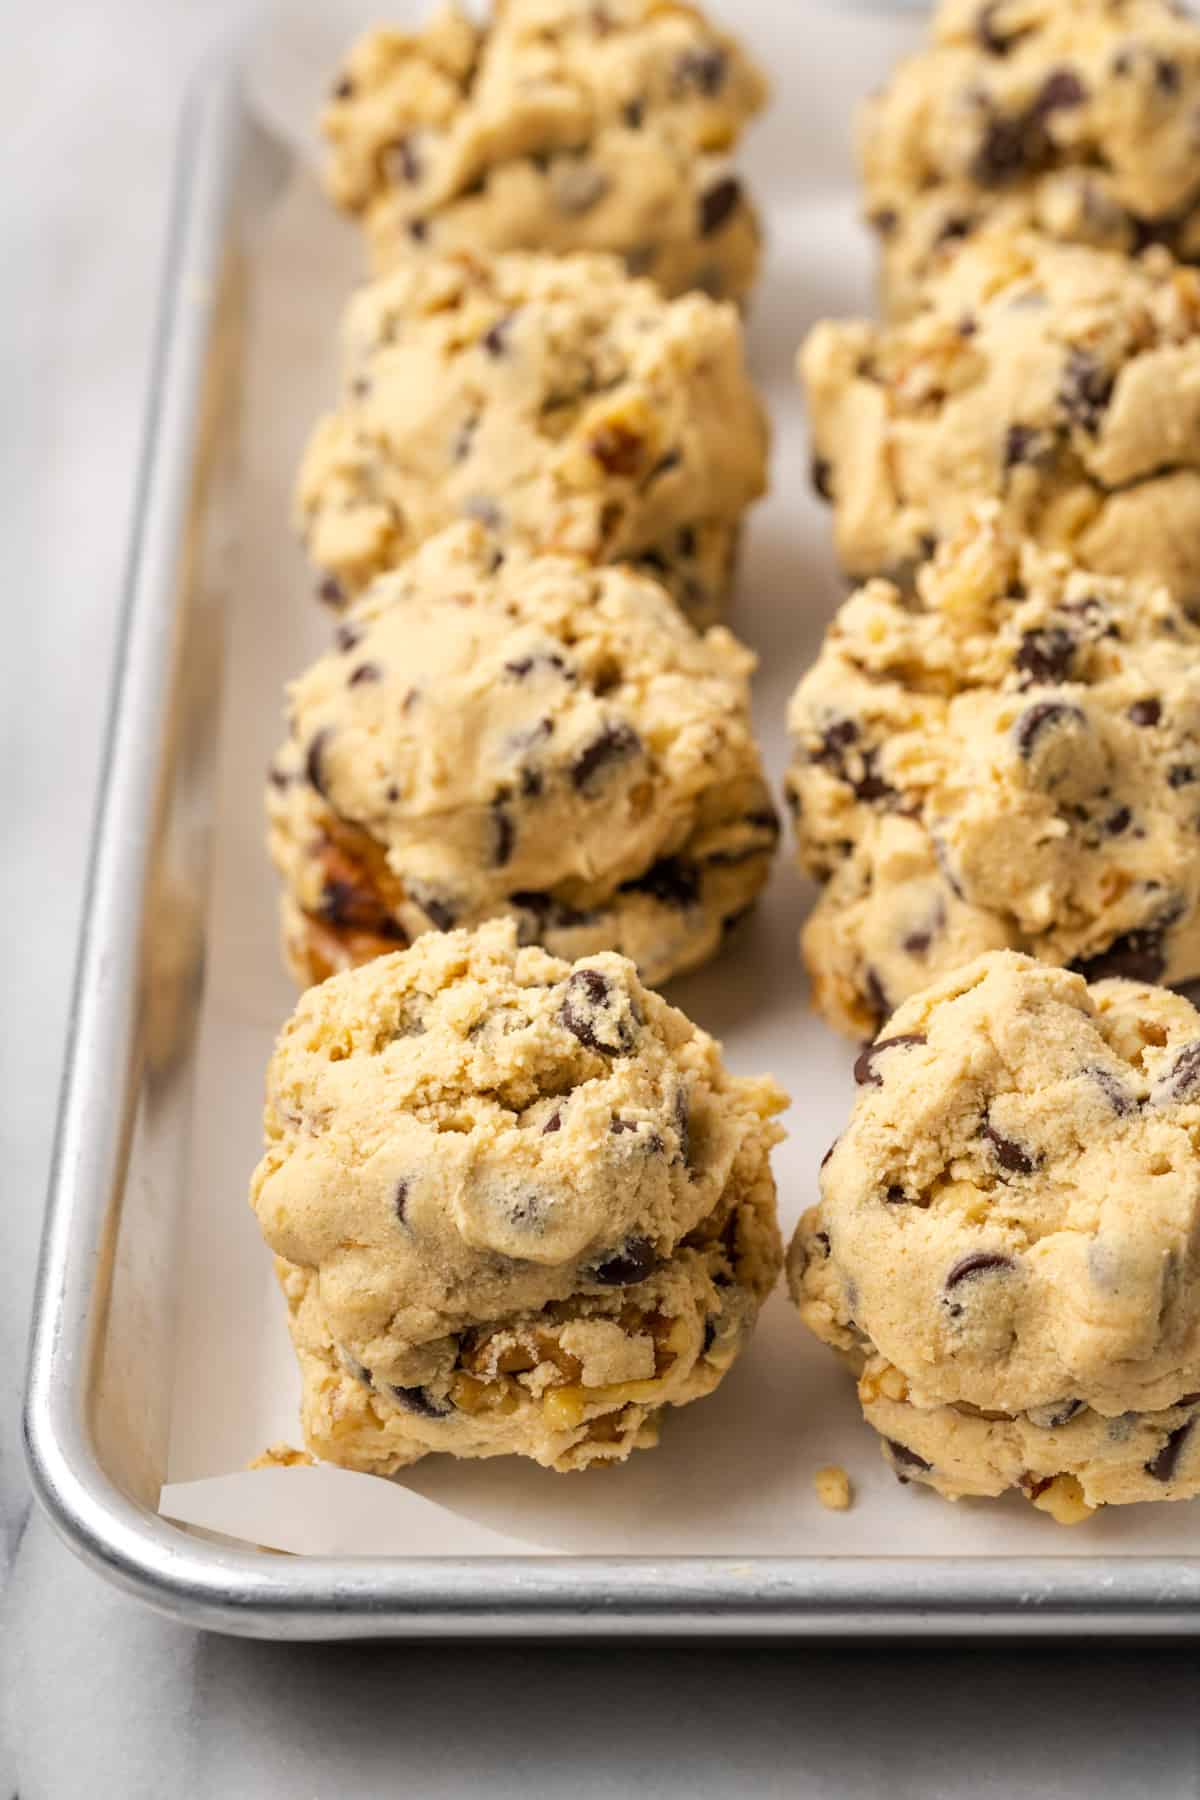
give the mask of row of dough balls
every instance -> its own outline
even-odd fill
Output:
[[[352,1468],[388,1474],[433,1449],[471,1457],[516,1452],[563,1471],[616,1460],[655,1440],[661,1411],[710,1392],[739,1352],[783,1264],[769,1159],[784,1098],[772,1083],[731,1077],[714,1043],[648,987],[709,957],[765,883],[779,828],[748,718],[752,655],[716,624],[731,580],[742,514],[766,486],[766,423],[746,373],[738,310],[758,265],[758,224],[727,156],[766,90],[751,62],[692,7],[655,0],[504,0],[485,27],[444,6],[420,33],[373,32],[350,53],[325,115],[332,197],[363,218],[376,276],[348,308],[340,403],[313,433],[297,487],[300,524],[326,600],[341,614],[331,650],[289,688],[288,735],[269,772],[270,849],[282,876],[285,956],[306,993],[281,1036],[268,1080],[267,1149],[252,1196],[288,1302],[309,1451]]]
[[[1185,261],[1200,255],[1200,26],[1165,0],[942,0],[928,41],[862,110],[859,142],[868,217],[881,238],[884,322],[824,322],[802,351],[818,491],[831,503],[839,560],[864,586],[842,606],[790,707],[795,756],[787,783],[802,864],[821,885],[803,940],[818,1010],[840,1030],[866,1037],[852,1122],[823,1164],[820,1204],[803,1219],[789,1253],[789,1285],[806,1323],[855,1370],[862,1407],[897,1474],[954,1497],[1017,1488],[1065,1523],[1111,1503],[1200,1493],[1200,1037],[1192,1004],[1166,987],[1200,977],[1200,279]]]

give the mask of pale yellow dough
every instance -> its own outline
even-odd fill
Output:
[[[771,1081],[731,1077],[713,1040],[641,984],[631,963],[608,953],[571,965],[518,945],[512,923],[494,922],[476,932],[428,933],[409,949],[332,978],[304,995],[281,1036],[268,1078],[265,1155],[252,1182],[252,1204],[277,1261],[302,1374],[304,1439],[314,1456],[385,1475],[434,1450],[469,1457],[513,1453],[563,1471],[619,1459],[656,1441],[661,1410],[710,1393],[737,1355],[782,1264],[769,1159],[784,1098]]]
[[[735,39],[713,27],[695,6],[650,0],[509,0],[481,27],[455,5],[440,6],[421,30],[376,29],[358,41],[347,57],[321,121],[331,152],[326,181],[333,200],[362,219],[377,273],[407,260],[452,251],[610,251],[672,296],[694,287],[736,301],[748,294],[759,264],[759,221],[729,158],[744,128],[766,99],[765,79]]]
[[[597,562],[635,561],[664,580],[695,625],[714,622],[728,590],[742,515],[766,484],[766,426],[745,368],[741,324],[734,308],[695,293],[669,302],[647,281],[631,281],[612,258],[511,255],[490,259],[465,254],[419,263],[365,288],[351,302],[344,325],[345,381],[339,409],[318,423],[303,460],[297,495],[298,517],[312,560],[328,574],[321,592],[337,606],[448,524],[469,517],[485,523],[501,540]]]
[[[936,10],[929,44],[901,63],[884,89],[861,109],[858,140],[867,216],[881,237],[884,301],[894,316],[909,314],[923,305],[928,283],[981,228],[1000,223],[1033,226],[1050,236],[1130,253],[1157,241],[1188,261],[1200,259],[1200,24],[1168,0],[945,0]]]
[[[817,325],[801,353],[819,486],[832,499],[838,555],[851,575],[889,574],[909,580],[914,564],[961,525],[973,502],[995,497],[1012,526],[1104,573],[1144,576],[1167,582],[1185,606],[1200,610],[1200,271],[1180,268],[1161,250],[1137,259],[999,230],[974,240],[930,288],[928,306],[912,320],[891,327],[852,321]]]
[[[1094,984],[1010,952],[995,952],[905,1002],[855,1068],[859,1089],[849,1124],[822,1166],[820,1204],[802,1219],[788,1254],[789,1283],[802,1317],[856,1371],[865,1418],[879,1431],[896,1474],[954,1498],[1019,1488],[1060,1522],[1076,1522],[1101,1504],[1193,1498],[1200,1488],[1200,1016],[1188,1001],[1163,989],[1122,980]]]
[[[694,633],[659,583],[647,575],[512,549],[497,564],[495,544],[481,527],[462,524],[428,541],[402,569],[378,578],[340,625],[337,646],[289,688],[290,737],[272,764],[268,789],[271,851],[285,882],[284,927],[287,956],[302,985],[396,947],[427,931],[511,914],[523,937],[569,959],[603,949],[629,955],[647,982],[658,983],[716,952],[730,923],[751,905],[766,881],[779,827],[749,722],[749,678],[755,659],[724,628]]]
[[[872,581],[846,601],[828,631],[821,654],[792,697],[789,719],[796,754],[787,779],[801,861],[825,885],[803,937],[817,1008],[850,1036],[872,1036],[895,1005],[984,951],[1008,946],[1087,973],[1180,983],[1200,977],[1200,632],[1161,587],[1088,574],[1011,537],[988,507],[920,573],[914,598],[883,581]]]

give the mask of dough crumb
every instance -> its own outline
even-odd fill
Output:
[[[316,1459],[306,1451],[282,1442],[278,1442],[270,1446],[246,1465],[249,1470],[271,1467],[315,1466]]]
[[[1070,1474],[1059,1474],[1031,1500],[1034,1507],[1047,1513],[1060,1525],[1073,1525],[1081,1523],[1092,1517],[1098,1509],[1088,1503],[1078,1480]]]
[[[813,1484],[818,1500],[826,1509],[834,1511],[849,1510],[855,1496],[846,1470],[838,1465],[826,1465],[819,1469],[813,1477]]]

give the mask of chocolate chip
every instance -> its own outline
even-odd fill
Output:
[[[688,1093],[684,1087],[680,1086],[675,1089],[673,1111],[679,1147],[678,1160],[687,1168],[691,1169],[690,1112]]]
[[[515,312],[509,312],[491,326],[481,339],[482,347],[489,356],[499,359],[506,355],[509,347],[508,339]]]
[[[869,216],[869,224],[883,237],[890,237],[895,230],[899,222],[899,213],[894,207],[882,207],[872,212]]]
[[[567,930],[596,923],[596,914],[569,906],[545,891],[523,890],[508,895],[509,903],[523,912],[532,915],[537,936],[544,936],[548,930]],[[521,942],[533,941],[522,934]]]
[[[908,1468],[922,1472],[931,1472],[932,1465],[917,1453],[896,1440],[884,1437],[883,1441],[894,1464],[902,1468]]]
[[[406,887],[409,898],[431,921],[436,929],[444,931],[453,930],[457,923],[458,913],[455,904],[448,898],[426,888],[421,884],[408,881]]]
[[[347,1351],[342,1350],[340,1354],[343,1365],[351,1376],[369,1389],[374,1389],[374,1380],[370,1371]]]
[[[423,171],[413,137],[407,133],[383,148],[381,156],[386,177],[394,182],[402,181],[411,185],[420,181]]]
[[[1024,633],[1013,664],[1027,679],[1021,684],[1060,682],[1068,678],[1077,644],[1074,636],[1063,627],[1049,627]]]
[[[407,1180],[401,1179],[396,1184],[393,1196],[393,1206],[398,1221],[403,1224],[407,1223],[406,1214],[409,1191],[409,1184]]]
[[[425,1386],[405,1387],[389,1385],[391,1394],[404,1409],[416,1415],[437,1419],[446,1418],[454,1409],[450,1400],[435,1398]]]
[[[612,768],[643,754],[643,745],[636,732],[625,723],[611,723],[605,725],[597,736],[578,753],[571,765],[571,778],[576,789],[582,792],[594,791],[597,785],[595,778]]]
[[[1092,435],[1098,430],[1113,393],[1114,379],[1091,354],[1078,348],[1072,348],[1068,355],[1058,394],[1059,402],[1069,419]]]
[[[505,805],[506,795],[493,800],[491,810],[492,836],[492,862],[495,867],[503,867],[510,861],[515,844],[516,830],[512,817]]]
[[[1040,742],[1050,733],[1068,727],[1073,729],[1086,728],[1087,718],[1078,706],[1060,701],[1042,701],[1029,708],[1019,716],[1013,728],[1014,742],[1019,755],[1026,760],[1031,758]]]
[[[933,248],[939,248],[947,243],[965,239],[974,227],[975,221],[973,217],[953,212],[943,219],[933,240]]]
[[[1172,1479],[1187,1439],[1195,1423],[1195,1419],[1189,1419],[1169,1433],[1156,1455],[1144,1465],[1146,1473],[1156,1480],[1167,1484]]]
[[[1082,1411],[1086,1409],[1086,1402],[1076,1397],[1028,1409],[1025,1416],[1038,1429],[1058,1429],[1065,1425]]]
[[[1104,822],[1104,829],[1109,836],[1118,836],[1127,830],[1132,820],[1132,814],[1129,808],[1123,806],[1114,811]]]
[[[882,1076],[874,1067],[876,1059],[886,1051],[893,1048],[918,1046],[926,1043],[928,1039],[922,1034],[904,1034],[893,1037],[882,1039],[865,1047],[856,1060],[853,1071],[856,1084],[883,1086]]]
[[[1017,1142],[1000,1133],[991,1125],[990,1120],[985,1120],[980,1135],[991,1144],[1001,1168],[1011,1173],[1025,1175],[1033,1173],[1039,1161]]]
[[[268,769],[267,778],[270,785],[277,790],[284,790],[291,785],[291,776],[285,771],[272,764]]]
[[[1181,84],[1181,71],[1179,65],[1172,60],[1162,56],[1156,56],[1154,60],[1154,77],[1156,86],[1164,95],[1173,95],[1179,92]]]
[[[862,803],[869,804],[898,798],[897,790],[877,772],[880,753],[878,747],[871,747],[862,752],[862,774],[849,783],[857,799]]]
[[[1147,698],[1131,704],[1126,715],[1134,725],[1141,727],[1154,727],[1160,722],[1162,714],[1161,702],[1156,698]]]
[[[699,873],[695,865],[679,857],[673,856],[660,859],[641,875],[620,884],[620,892],[645,893],[664,905],[683,911],[697,904],[700,898],[701,888]]]
[[[382,671],[379,665],[373,662],[366,662],[357,666],[348,677],[347,685],[351,687],[378,682],[382,677]]]
[[[659,1259],[651,1242],[647,1238],[631,1237],[617,1250],[582,1272],[585,1280],[602,1286],[627,1286],[645,1279],[658,1265]]]
[[[1061,68],[1052,71],[1045,79],[1030,109],[1030,117],[1038,121],[1054,111],[1071,109],[1084,103],[1088,97],[1085,85],[1072,69]]]
[[[1025,117],[1010,118],[998,114],[989,121],[970,168],[972,178],[982,187],[999,187],[1011,182],[1024,173],[1030,165],[1040,161],[1044,152],[1036,140],[1042,136],[1040,130],[1028,131]]]
[[[568,980],[558,1015],[560,1023],[587,1047],[603,1054],[612,1056],[628,1054],[636,1038],[636,1025],[631,1005],[623,1017],[619,1007],[621,996],[604,972],[585,966],[574,971]]]
[[[673,84],[677,92],[691,88],[709,97],[714,97],[725,83],[728,65],[725,53],[717,48],[702,50],[688,50],[678,58],[675,65]]]
[[[742,185],[736,177],[725,177],[701,196],[699,204],[699,231],[701,237],[708,237],[716,233],[738,209],[742,201]]]
[[[885,1190],[884,1199],[886,1205],[909,1204],[909,1197],[902,1185],[892,1184]]]
[[[639,468],[645,447],[642,437],[617,423],[611,423],[596,431],[589,440],[588,447],[592,456],[608,474],[624,477],[632,477]]]
[[[522,681],[536,671],[548,671],[562,675],[568,681],[577,681],[577,676],[564,657],[557,652],[545,652],[537,651],[506,661],[503,666],[504,672]],[[544,727],[551,721],[542,721],[537,728],[539,737],[551,735]]]
[[[709,1316],[705,1323],[701,1354],[706,1355],[711,1350],[717,1334],[716,1321]]]
[[[1148,927],[1127,933],[1113,940],[1106,949],[1090,957],[1077,959],[1069,965],[1072,972],[1081,974],[1089,983],[1112,978],[1121,978],[1153,984],[1159,982],[1166,967],[1162,927]]]
[[[834,497],[831,481],[832,465],[828,459],[815,455],[810,466],[810,478],[813,489],[822,500],[832,503]]]
[[[893,1009],[879,974],[873,967],[868,965],[865,971],[864,980],[865,992],[877,1020],[881,1023],[888,1017]]]
[[[334,640],[337,649],[343,652],[348,652],[357,646],[361,641],[364,634],[361,626],[353,623],[343,622],[335,629]]]
[[[1167,776],[1168,786],[1174,790],[1196,783],[1198,774],[1197,767],[1193,764],[1175,764],[1168,769]]]
[[[311,741],[305,758],[305,771],[307,780],[314,790],[325,800],[329,798],[325,785],[325,772],[323,766],[323,757],[332,734],[332,729],[327,727],[317,732]]]
[[[643,100],[636,98],[625,104],[622,110],[622,116],[625,123],[631,130],[639,130],[644,123],[645,111],[645,104]]]
[[[1176,1052],[1167,1071],[1158,1078],[1151,1091],[1150,1098],[1152,1104],[1160,1106],[1187,1102],[1200,1094],[1200,1040],[1195,1040]]]
[[[342,101],[352,98],[355,92],[355,83],[349,76],[343,75],[337,79],[332,88],[332,97],[336,100]]]
[[[1083,1072],[1100,1090],[1108,1101],[1115,1115],[1119,1117],[1127,1116],[1137,1110],[1137,1102],[1123,1082],[1111,1071],[1099,1065],[1089,1065]]]
[[[561,1114],[556,1110],[547,1120],[542,1128],[541,1135],[548,1135],[558,1132],[561,1128]]]
[[[1053,451],[1053,443],[1048,438],[1046,433],[1028,425],[1017,423],[1009,427],[1005,436],[1003,454],[1003,468],[1005,473],[1022,464],[1035,464],[1046,461]]]
[[[831,1255],[831,1239],[827,1232],[822,1230],[814,1233],[814,1242],[822,1247],[826,1260]]]
[[[416,218],[409,221],[407,228],[409,235],[414,242],[425,242],[429,235],[429,225],[427,220]]]
[[[1006,1254],[986,1251],[975,1251],[961,1258],[951,1267],[944,1280],[943,1291],[949,1293],[964,1281],[986,1272],[1011,1272],[1015,1267],[1013,1259]]]
[[[338,609],[346,604],[346,594],[339,581],[331,575],[327,575],[320,582],[317,590],[319,599],[325,604]]]

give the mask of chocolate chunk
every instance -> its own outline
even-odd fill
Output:
[[[393,1196],[393,1206],[398,1221],[403,1224],[407,1223],[406,1218],[406,1213],[409,1191],[409,1182],[405,1179],[401,1179],[396,1184]]]
[[[306,778],[313,789],[324,799],[328,801],[329,797],[324,783],[326,778],[323,761],[329,740],[333,734],[331,728],[326,727],[318,731],[310,742],[305,761]]]
[[[659,1259],[652,1243],[644,1237],[631,1237],[618,1249],[581,1272],[586,1281],[605,1286],[627,1286],[642,1280],[658,1266]]]
[[[582,792],[592,792],[599,785],[595,778],[612,768],[643,754],[643,745],[636,732],[625,723],[610,723],[605,725],[597,736],[577,754],[571,766],[571,776],[575,788]]]
[[[1002,1169],[1015,1174],[1028,1175],[1033,1173],[1040,1159],[1030,1154],[1022,1145],[998,1132],[991,1124],[989,1119],[985,1119],[980,1135],[991,1144],[998,1162]]]
[[[548,1135],[558,1132],[561,1128],[561,1112],[555,1111],[547,1120],[542,1128],[541,1135]]]
[[[834,498],[831,482],[832,464],[827,458],[816,456],[811,460],[810,471],[811,485],[819,497],[827,502],[832,502]]]
[[[1024,633],[1013,664],[1026,677],[1023,686],[1035,683],[1053,684],[1068,679],[1077,643],[1073,635],[1063,627],[1049,627]]]
[[[1092,435],[1098,430],[1113,393],[1114,379],[1091,354],[1078,348],[1072,348],[1068,355],[1058,395],[1059,402],[1070,420]]]
[[[687,1168],[691,1168],[690,1111],[688,1092],[682,1085],[675,1089],[673,1111],[679,1147],[678,1160]]]
[[[1130,826],[1132,819],[1131,810],[1127,807],[1119,807],[1104,822],[1105,832],[1110,836],[1118,836],[1125,832]]]
[[[361,642],[363,635],[363,628],[355,623],[343,622],[335,629],[334,640],[337,649],[343,652],[348,652],[354,648]]]
[[[1189,1419],[1169,1433],[1156,1455],[1144,1465],[1146,1474],[1165,1484],[1172,1480],[1187,1439],[1195,1424],[1195,1419]]]
[[[874,1068],[875,1060],[887,1050],[898,1047],[909,1047],[923,1045],[928,1041],[923,1034],[904,1034],[882,1039],[865,1047],[856,1060],[853,1071],[856,1084],[883,1086],[882,1075]]]
[[[933,1465],[907,1446],[893,1439],[884,1437],[883,1441],[894,1464],[902,1468],[907,1468],[922,1472],[930,1472]]]
[[[986,1251],[977,1251],[960,1258],[947,1273],[942,1289],[947,1294],[964,1281],[986,1272],[1010,1272],[1016,1267],[1012,1257],[1002,1253]]]
[[[1083,1072],[1104,1094],[1116,1116],[1127,1116],[1137,1110],[1137,1102],[1123,1082],[1111,1071],[1099,1065],[1089,1065]]]
[[[892,1205],[909,1203],[909,1196],[901,1184],[890,1184],[884,1192],[884,1204]]]
[[[701,196],[699,204],[699,230],[701,237],[708,237],[716,233],[738,209],[742,201],[742,186],[738,179],[731,176],[721,180]]]
[[[1162,927],[1148,927],[1127,933],[1113,940],[1105,950],[1089,957],[1076,959],[1069,966],[1072,971],[1081,974],[1089,983],[1114,977],[1149,983],[1160,981],[1166,967]]]
[[[632,1006],[624,1017],[619,1006],[624,997],[602,971],[587,966],[574,971],[567,981],[564,996],[558,1015],[560,1023],[587,1047],[603,1054],[612,1056],[628,1054],[636,1038],[636,1026]]]
[[[1078,706],[1063,701],[1042,701],[1029,708],[1019,716],[1013,727],[1014,742],[1019,755],[1026,760],[1031,758],[1039,743],[1052,732],[1068,727],[1073,729],[1086,728],[1087,718]]]
[[[701,888],[699,873],[695,865],[680,857],[673,856],[660,859],[641,875],[620,884],[620,892],[645,893],[664,905],[683,911],[697,904],[700,898]]]
[[[1041,161],[1044,151],[1041,145],[1043,135],[1039,128],[1030,130],[1024,117],[1008,117],[998,115],[989,120],[970,168],[972,179],[985,188],[1000,187],[1013,181]]]
[[[1155,1083],[1150,1094],[1151,1103],[1157,1106],[1185,1103],[1200,1095],[1200,1039],[1184,1046],[1176,1052],[1168,1069]]]
[[[432,1395],[426,1386],[408,1387],[389,1385],[391,1394],[403,1408],[411,1413],[428,1418],[439,1419],[449,1416],[455,1409],[449,1399],[440,1399]]]
[[[1129,707],[1127,716],[1134,725],[1141,727],[1154,727],[1161,721],[1162,709],[1161,702],[1156,698],[1151,697],[1135,702]]]
[[[366,662],[357,666],[348,677],[347,685],[351,687],[378,682],[382,677],[382,671],[378,663]]]
[[[691,88],[708,97],[713,97],[719,92],[726,79],[728,63],[725,53],[718,48],[701,50],[690,49],[679,56],[675,64],[673,85],[677,93]]]
[[[589,440],[588,448],[593,457],[607,473],[622,477],[631,477],[637,473],[646,445],[639,435],[616,423],[612,423],[596,431]]]
[[[320,582],[317,590],[319,599],[325,604],[336,609],[345,605],[347,596],[339,581],[331,575],[327,575]]]

